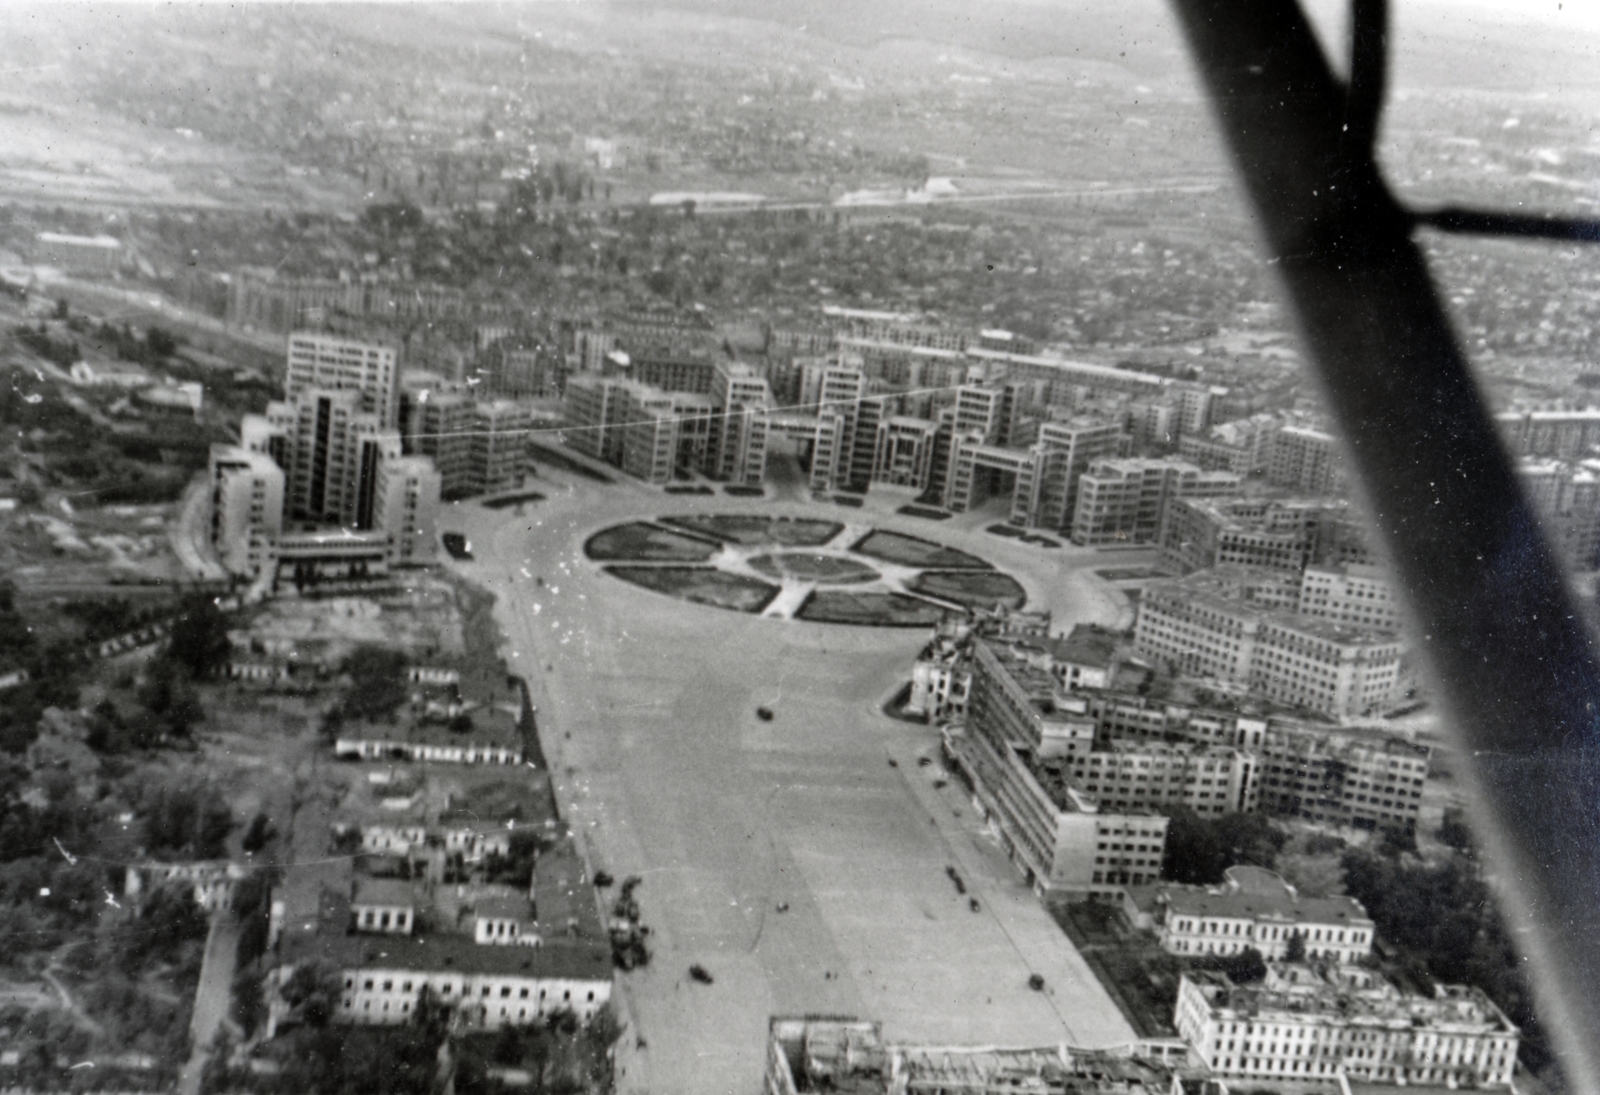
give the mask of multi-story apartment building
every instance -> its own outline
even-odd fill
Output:
[[[1353,966],[1336,966],[1320,972],[1302,964],[1273,963],[1262,983],[1238,985],[1219,972],[1190,972],[1181,976],[1173,1023],[1215,1073],[1224,1078],[1261,1083],[1341,1079],[1355,1082],[1459,1088],[1495,1088],[1511,1086],[1521,1032],[1482,991],[1474,987],[1437,985],[1431,997],[1404,993],[1376,972]]]
[[[1241,481],[1237,475],[1226,472],[1205,472],[1194,465],[1175,460],[1140,458],[1097,460],[1080,476],[1070,535],[1075,544],[1149,543],[1157,538],[1169,503],[1180,497],[1202,498],[1236,495]]]
[[[1267,478],[1272,483],[1317,495],[1333,494],[1344,487],[1342,458],[1337,439],[1333,435],[1307,427],[1287,425],[1280,428],[1272,437],[1268,455]]]
[[[1206,470],[1225,471],[1245,477],[1266,471],[1271,440],[1278,427],[1278,420],[1270,414],[1259,414],[1248,418],[1222,423],[1203,433],[1186,434],[1178,440],[1179,457]]]
[[[284,505],[284,478],[282,470],[269,455],[239,446],[213,445],[210,451],[211,522],[209,539],[225,568],[232,574],[255,577],[271,564],[273,547],[282,529]]]
[[[351,390],[361,393],[360,410],[377,416],[383,428],[395,428],[397,424],[399,384],[399,353],[393,346],[307,331],[295,331],[289,335],[287,367],[284,386],[285,398],[292,401],[303,391],[314,389],[329,391]]]
[[[1284,960],[1297,940],[1304,959],[1344,963],[1362,960],[1371,953],[1376,927],[1361,904],[1348,896],[1317,898],[1304,897],[1278,875],[1261,867],[1239,865],[1226,869],[1224,883],[1212,886],[1165,883],[1133,900],[1137,908],[1136,922],[1150,921],[1164,950],[1177,955],[1234,955],[1253,948],[1269,961]]]
[[[1103,810],[1099,798],[1083,790],[1071,772],[1093,745],[1094,722],[1056,713],[1052,700],[1058,686],[1042,659],[1003,645],[978,639],[973,648],[973,672],[966,734],[945,731],[945,751],[962,773],[1013,862],[1038,891],[1109,892],[1116,886],[1157,880],[1164,853],[1167,819],[1143,809]]]
[[[1393,632],[1399,631],[1399,608],[1386,572],[1380,568],[1368,565],[1348,563],[1323,566],[1308,566],[1302,576],[1297,608],[1301,615]]]
[[[1590,407],[1581,409],[1514,411],[1497,414],[1496,420],[1506,444],[1513,454],[1570,461],[1583,460],[1593,455],[1600,444],[1600,409]]]
[[[939,432],[939,425],[926,419],[904,416],[892,416],[878,423],[871,475],[872,481],[904,486],[925,491],[932,486]]]
[[[1518,478],[1540,519],[1550,545],[1571,569],[1582,571],[1593,570],[1600,565],[1600,459],[1587,459],[1574,463],[1526,456],[1518,467]]]
[[[1370,830],[1383,829],[1403,830],[1416,828],[1431,751],[1429,747],[1392,735],[1360,729],[1334,730],[1275,721],[1267,730],[1259,754],[1258,797],[1261,811]]]
[[[390,456],[377,464],[371,523],[370,527],[383,530],[389,538],[389,561],[402,565],[428,564],[437,557],[437,518],[440,495],[440,475],[427,458]]]
[[[1258,758],[1228,746],[1114,740],[1087,753],[1078,753],[1069,758],[1072,779],[1108,809],[1165,811],[1182,805],[1202,816],[1254,811]]]
[[[1211,574],[1202,572],[1184,579],[1151,584],[1142,594],[1135,625],[1134,646],[1141,653],[1166,660],[1182,673],[1243,685],[1272,701],[1336,716],[1360,714],[1387,702],[1398,678],[1401,647],[1394,634],[1268,608],[1240,598]]]
[[[1171,503],[1159,537],[1162,561],[1185,572],[1232,564],[1270,567],[1300,573],[1309,563],[1374,562],[1362,530],[1343,502],[1261,500],[1238,498],[1179,498]]]

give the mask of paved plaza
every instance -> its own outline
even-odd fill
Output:
[[[760,1087],[768,1016],[782,1013],[845,1013],[882,1020],[888,1038],[965,1043],[1109,1045],[1134,1034],[1065,938],[995,847],[955,784],[937,788],[938,767],[917,764],[938,748],[933,729],[886,718],[879,707],[904,681],[927,632],[771,619],[684,602],[617,580],[583,555],[585,538],[616,522],[675,513],[757,513],[867,522],[979,554],[1023,583],[1031,608],[1050,608],[1058,624],[1127,622],[1127,601],[1089,571],[1106,558],[1069,548],[1051,551],[985,534],[979,514],[940,523],[811,503],[668,495],[636,484],[601,485],[559,472],[545,472],[539,488],[550,496],[516,514],[468,503],[446,508],[443,528],[467,533],[477,559],[452,565],[496,593],[513,669],[529,678],[562,805],[600,869],[644,878],[639,897],[655,956],[649,968],[618,976],[630,1026],[617,1050],[622,1092],[753,1095]],[[697,984],[687,974],[692,963],[710,970],[715,984]],[[969,892],[960,895],[946,870],[956,868]],[[1045,992],[1028,989],[1033,972],[1045,977]]]

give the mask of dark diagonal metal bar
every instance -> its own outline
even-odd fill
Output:
[[[1600,677],[1589,640],[1455,341],[1411,233],[1412,221],[1383,185],[1369,149],[1340,139],[1350,104],[1294,0],[1173,0],[1226,138],[1330,404],[1337,417],[1374,526],[1400,583],[1410,624],[1442,700],[1448,728],[1471,762],[1467,777],[1479,833],[1511,929],[1526,958],[1541,1014],[1576,1090],[1600,1095],[1600,876]]]
[[[1533,239],[1548,239],[1590,243],[1600,242],[1600,222],[1587,219],[1471,210],[1454,207],[1447,207],[1435,210],[1413,213],[1415,223],[1450,232],[1470,234],[1511,236]]]

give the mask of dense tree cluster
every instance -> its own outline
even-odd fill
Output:
[[[1262,815],[1253,813],[1232,813],[1213,819],[1201,818],[1190,809],[1181,807],[1172,811],[1168,828],[1162,878],[1182,883],[1213,884],[1223,881],[1223,871],[1238,864],[1271,866],[1287,840],[1287,836]]]
[[[407,660],[401,651],[368,644],[355,649],[346,660],[344,670],[350,677],[351,683],[342,700],[343,715],[356,718],[390,718],[406,697],[406,680]]]
[[[1502,925],[1490,891],[1474,861],[1460,855],[1432,865],[1353,848],[1343,858],[1348,892],[1363,903],[1376,925],[1378,937],[1404,953],[1432,977],[1445,982],[1474,984],[1484,989],[1524,1031],[1522,1060],[1537,1071],[1551,1060],[1548,1045],[1533,1008],[1518,956]]]

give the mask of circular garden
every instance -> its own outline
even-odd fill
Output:
[[[694,603],[782,618],[871,626],[931,626],[947,613],[972,608],[1021,608],[1027,597],[1016,580],[974,555],[910,535],[825,520],[757,515],[691,515],[630,522],[609,527],[588,538],[584,552],[610,575],[644,588]]]

